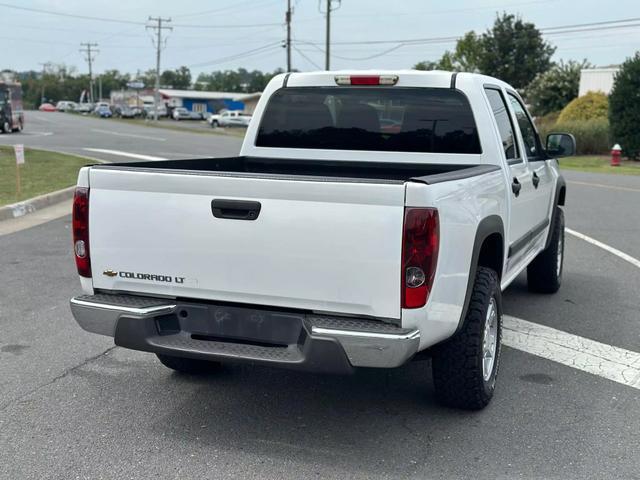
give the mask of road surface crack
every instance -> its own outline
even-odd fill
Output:
[[[43,384],[39,385],[18,397],[7,401],[0,405],[0,412],[4,412],[8,408],[14,404],[19,403],[35,393],[47,387],[52,385],[65,378],[70,374],[96,360],[108,354],[116,348],[118,347],[114,345],[102,352],[86,359],[80,363],[64,370],[64,371],[47,382]]]

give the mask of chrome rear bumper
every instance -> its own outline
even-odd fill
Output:
[[[421,335],[417,329],[405,329],[380,321],[347,317],[339,317],[204,303],[125,295],[95,294],[97,295],[74,297],[70,302],[72,313],[79,325],[87,331],[114,337],[116,344],[127,348],[164,354],[220,361],[247,361],[272,365],[320,371],[340,372],[349,371],[356,367],[392,368],[402,365],[416,353]]]

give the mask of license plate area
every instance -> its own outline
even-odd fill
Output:
[[[187,333],[196,339],[282,346],[297,344],[303,341],[303,326],[304,314],[290,313],[239,307],[215,305],[193,305],[185,304],[177,307],[175,312],[158,320],[157,324],[160,335],[175,334],[181,332]]]

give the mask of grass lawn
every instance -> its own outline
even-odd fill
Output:
[[[75,185],[79,168],[88,164],[95,163],[88,159],[75,156],[41,150],[25,148],[25,164],[20,166],[21,186],[21,194],[19,199],[16,194],[16,168],[14,151],[12,146],[0,146],[0,206],[8,204]]]
[[[610,166],[610,156],[577,156],[558,159],[561,169],[575,170],[594,173],[608,173],[634,175],[640,175],[640,162],[625,160],[621,161],[621,166],[615,167]]]

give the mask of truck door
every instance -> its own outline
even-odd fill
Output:
[[[516,127],[520,135],[522,148],[531,174],[531,183],[533,187],[532,218],[530,227],[533,229],[532,238],[534,244],[546,229],[550,215],[551,199],[553,191],[554,179],[551,169],[548,163],[539,138],[532,121],[520,98],[513,93],[507,91],[507,96],[516,120]]]
[[[498,87],[489,86],[484,89],[492,111],[503,148],[504,158],[508,167],[509,181],[509,186],[511,190],[511,203],[509,220],[506,233],[509,247],[508,256],[507,271],[514,268],[530,249],[530,241],[527,240],[531,222],[533,198],[532,174],[529,169],[526,158],[523,154],[515,136],[515,128],[502,90]]]

